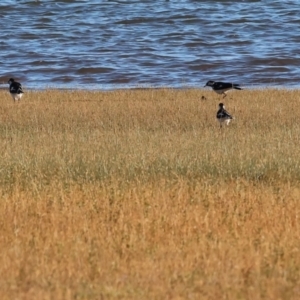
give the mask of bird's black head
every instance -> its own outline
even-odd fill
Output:
[[[12,79],[11,77],[8,82],[8,84],[12,84],[14,81],[13,77]]]
[[[222,108],[224,107],[224,104],[223,103],[219,103],[219,107]]]
[[[209,86],[210,86],[210,87],[214,85],[215,82],[213,81],[208,81],[204,87]]]

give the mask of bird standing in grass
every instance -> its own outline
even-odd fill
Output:
[[[220,124],[220,128],[221,128],[223,123],[225,123],[227,126],[233,118],[225,109],[225,107],[223,103],[219,103],[219,111],[218,109],[216,117]]]
[[[223,94],[223,98],[225,98],[227,96],[226,94],[228,91],[233,89],[242,90],[242,89],[239,84],[228,83],[226,82],[222,82],[208,81],[204,87],[208,86],[211,87],[212,87],[213,91],[214,91],[219,94]]]
[[[8,82],[9,86],[9,91],[11,95],[15,102],[21,100],[22,97],[24,92],[23,93],[22,85],[18,82],[17,82],[12,78],[10,78]]]

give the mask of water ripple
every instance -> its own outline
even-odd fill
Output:
[[[37,84],[41,87],[89,88],[87,89],[130,87],[140,86],[201,87],[208,79],[237,81],[246,86],[282,86],[299,87],[300,77],[300,55],[299,48],[300,38],[297,32],[297,27],[300,23],[298,1],[221,0],[217,1],[208,0],[199,2],[190,0],[176,1],[134,1],[99,1],[45,0],[35,1],[21,0],[15,1],[3,0],[0,4],[0,18],[1,34],[0,47],[2,56],[0,81],[6,82],[8,77],[14,77],[23,82],[27,88],[35,88]],[[12,7],[18,4],[18,22],[14,22],[15,12]]]

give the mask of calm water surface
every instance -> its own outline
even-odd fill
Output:
[[[276,86],[298,88],[300,83],[300,1],[267,0],[223,1],[160,0],[156,1],[102,1],[98,0],[80,1],[63,0],[59,1],[44,0],[36,1],[17,0],[13,1],[1,0],[0,5],[0,27],[1,31],[0,44],[0,82],[5,83],[10,76],[20,80],[26,88],[45,88],[50,87],[80,89],[109,89],[133,87],[203,87],[207,80],[221,80],[239,83],[246,87]]]

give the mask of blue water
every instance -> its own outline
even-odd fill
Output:
[[[185,0],[179,1],[73,1],[69,0],[59,1],[27,1],[23,0],[11,1],[2,0],[0,4],[0,22],[1,36],[0,41],[1,65],[0,82],[6,87],[8,78],[13,77],[23,83],[26,88],[108,89],[138,87],[203,87],[207,80],[220,80],[239,83],[245,87],[299,87],[300,79],[300,16],[300,1],[247,0],[243,1],[191,1]]]

